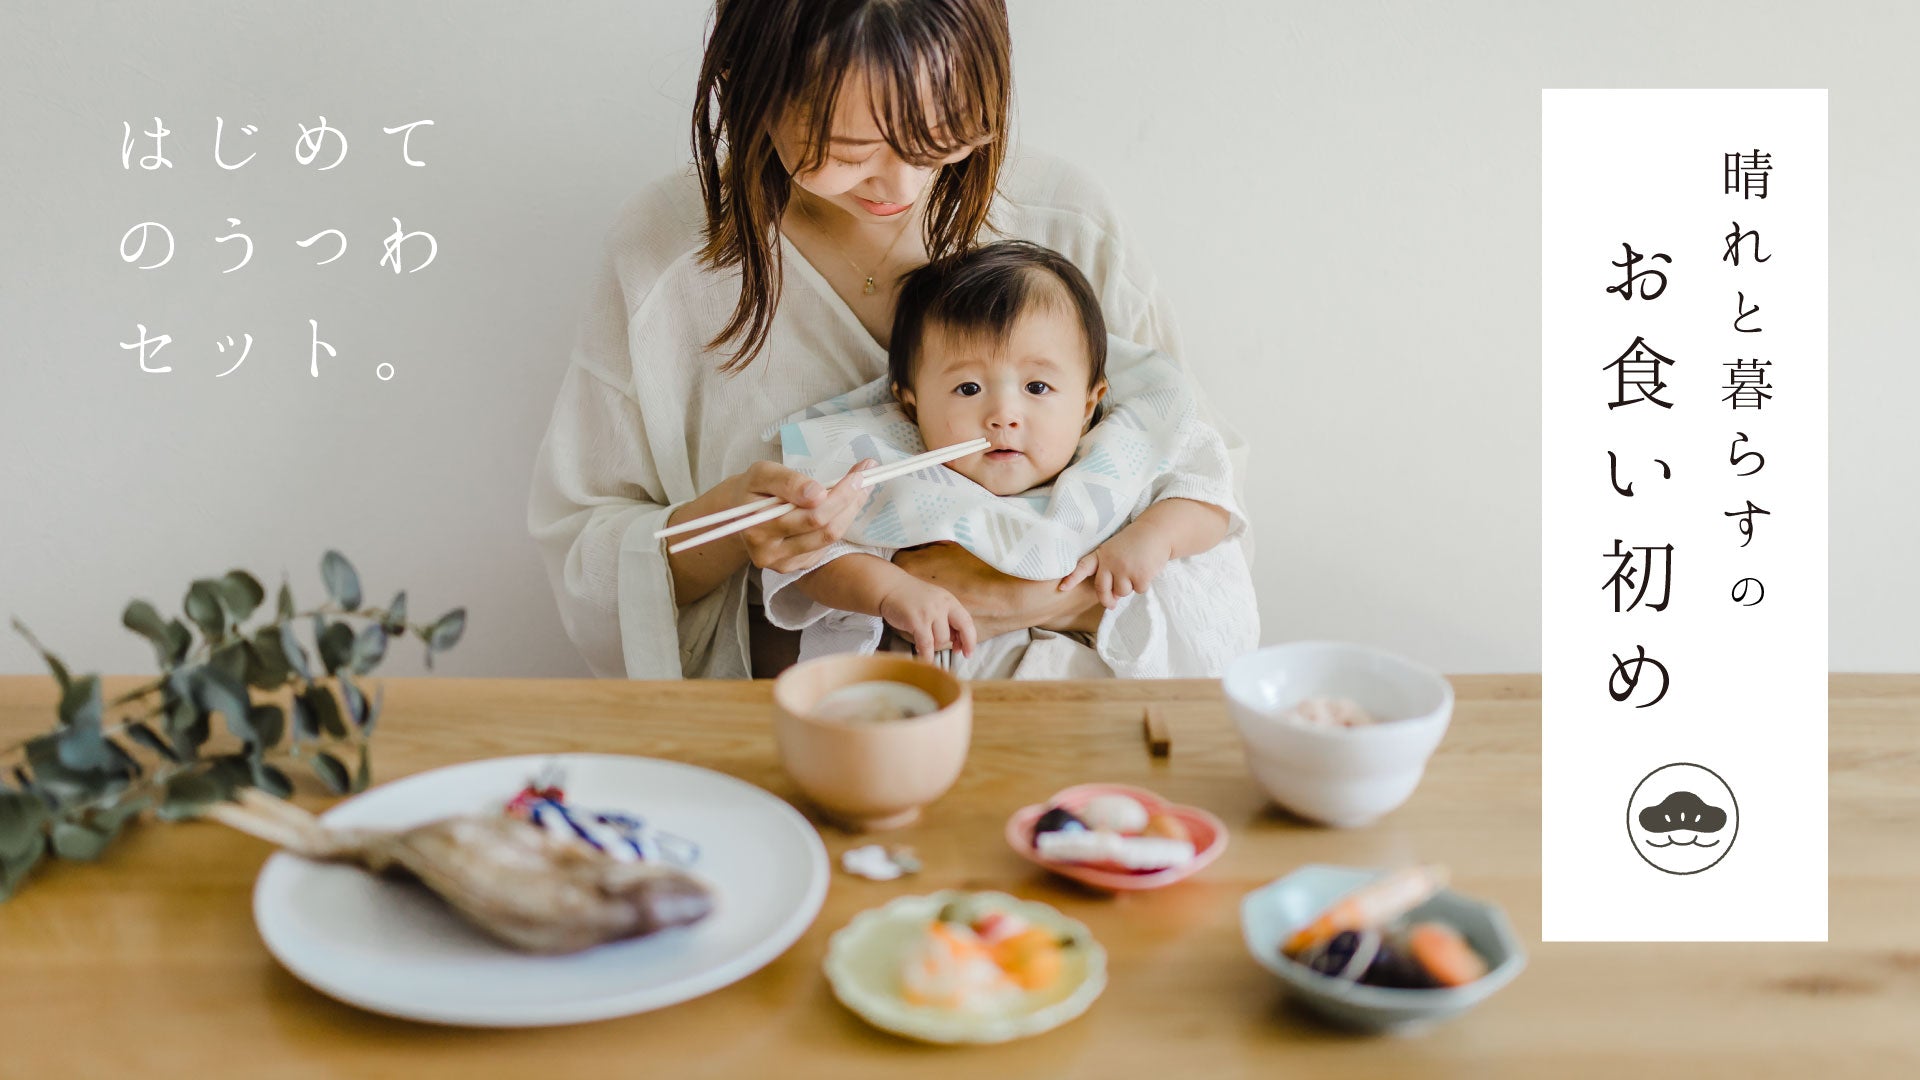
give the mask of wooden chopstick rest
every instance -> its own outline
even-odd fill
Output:
[[[1171,742],[1170,732],[1162,708],[1156,705],[1148,705],[1145,709],[1143,724],[1144,737],[1151,757],[1164,758],[1170,756]]]

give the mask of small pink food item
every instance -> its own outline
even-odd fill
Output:
[[[1018,1002],[1026,992],[1048,989],[1060,980],[1064,969],[1064,951],[1074,943],[1034,925],[1020,915],[968,899],[948,904],[903,957],[901,969],[901,998],[913,1004],[966,1012],[993,1012]]]
[[[1319,728],[1350,728],[1366,726],[1379,722],[1351,698],[1320,696],[1307,698],[1281,714],[1282,719],[1308,727]]]
[[[997,964],[992,950],[965,926],[935,920],[905,958],[902,968],[902,997],[910,1003],[964,1011],[986,1011],[998,1007],[1020,991],[1018,984]]]

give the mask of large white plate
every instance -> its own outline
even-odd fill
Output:
[[[317,864],[283,852],[268,859],[254,890],[254,917],[269,951],[296,976],[332,997],[386,1015],[448,1024],[511,1027],[574,1023],[636,1013],[686,1001],[737,981],[777,958],[807,929],[823,905],[830,867],[822,841],[808,822],[787,803],[743,781],[695,766],[639,757],[569,754],[503,758],[441,768],[377,787],[330,810],[322,819],[329,825],[405,828],[454,814],[496,812],[534,776],[552,765],[563,770],[567,799],[584,807],[634,812],[653,826],[698,843],[701,853],[694,868],[717,892],[716,910],[699,924],[561,957],[524,955],[486,937],[418,885],[383,880],[350,866]]]

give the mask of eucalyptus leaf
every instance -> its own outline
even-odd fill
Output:
[[[69,671],[58,657],[51,653],[43,652],[42,655],[56,679],[63,692],[71,685],[72,680]]]
[[[363,692],[343,674],[337,677],[341,697],[345,703],[348,716],[356,729],[364,729],[367,718],[367,702]]]
[[[306,652],[298,640],[290,621],[280,623],[278,633],[283,657],[293,671],[306,681],[312,681],[311,670]]]
[[[27,640],[41,655],[53,674],[64,694],[71,682],[70,673],[62,661],[43,646],[25,625],[17,618],[10,619],[13,629]]]
[[[372,736],[383,706],[385,687],[383,683],[376,691],[375,696],[368,709],[365,722],[361,727],[361,732],[364,739]]]
[[[11,897],[46,851],[46,839],[44,835],[36,833],[27,849],[17,854],[0,859],[0,902]]]
[[[318,739],[320,735],[320,724],[318,716],[307,702],[304,693],[294,695],[291,702],[294,739],[298,742]]]
[[[76,773],[117,772],[122,764],[113,747],[104,737],[96,723],[92,726],[77,725],[64,729],[58,734],[56,751],[60,764]]]
[[[101,687],[97,675],[88,675],[70,682],[62,695],[58,711],[62,726],[89,726],[97,732],[101,725],[103,706]]]
[[[163,801],[158,811],[159,816],[166,820],[180,820],[199,816],[205,808],[229,796],[232,788],[222,783],[212,769],[197,772],[177,774],[168,780]]]
[[[295,608],[290,589],[284,580],[278,591],[276,608],[278,620],[290,620],[295,614]]]
[[[310,687],[300,695],[301,699],[313,713],[318,726],[329,738],[342,739],[346,737],[347,731],[337,702],[326,686],[317,684]]]
[[[223,754],[213,759],[207,774],[222,790],[222,798],[232,798],[234,792],[251,784],[253,776],[253,761],[245,754]]]
[[[137,599],[128,604],[123,612],[122,621],[125,627],[147,639],[154,647],[158,661],[163,665],[169,663],[173,653],[173,645],[166,621],[148,601]]]
[[[126,734],[130,739],[168,761],[178,763],[182,759],[164,737],[144,722],[134,722],[127,727]]]
[[[126,823],[153,804],[154,799],[151,794],[144,794],[123,799],[110,806],[96,811],[91,817],[91,826],[107,833],[109,837],[115,836]]]
[[[163,666],[170,667],[182,663],[186,658],[192,646],[192,635],[184,623],[177,619],[173,619],[168,623],[166,631],[170,652],[167,660],[163,661]]]
[[[216,667],[236,682],[244,684],[247,677],[248,660],[244,641],[232,641],[212,651],[208,662],[210,666]]]
[[[406,630],[406,591],[401,589],[395,596],[388,606],[383,621],[384,630],[391,636],[402,636]]]
[[[381,623],[373,622],[363,627],[355,637],[350,650],[349,664],[354,674],[365,675],[382,661],[387,647],[388,637],[386,629]]]
[[[289,798],[293,793],[293,786],[289,777],[279,769],[263,762],[255,762],[252,769],[252,783],[261,790],[282,799]]]
[[[188,683],[193,701],[203,712],[220,712],[232,734],[244,741],[256,741],[249,724],[250,700],[244,683],[221,668],[208,664],[192,670],[188,675]]]
[[[43,832],[48,815],[45,805],[35,796],[24,793],[8,793],[0,796],[0,858],[11,858],[23,855]]]
[[[92,861],[99,856],[111,837],[105,833],[70,821],[59,821],[53,826],[51,836],[53,851],[59,858],[77,861]]]
[[[318,640],[317,647],[327,672],[332,675],[347,667],[352,655],[355,637],[352,627],[345,622],[335,621],[328,626]]]
[[[123,612],[122,621],[125,627],[158,644],[164,643],[166,620],[162,618],[152,604],[142,599],[135,599],[129,603]]]
[[[348,560],[337,551],[329,550],[324,554],[321,571],[324,583],[330,597],[346,611],[356,611],[360,605],[361,593],[358,575]]]
[[[291,674],[285,659],[278,632],[271,627],[263,629],[252,639],[245,642],[247,661],[246,680],[249,687],[262,690],[274,690],[285,684]]]
[[[340,760],[328,753],[319,752],[310,760],[311,768],[333,794],[347,794],[352,786],[347,768]]]
[[[265,598],[265,591],[257,579],[244,570],[234,569],[223,576],[216,584],[220,598],[236,625],[242,623],[258,608]]]
[[[257,738],[257,745],[263,750],[270,750],[278,745],[286,729],[286,717],[284,711],[277,705],[268,704],[252,706],[249,713],[249,723]]]
[[[466,614],[464,608],[457,608],[441,616],[428,630],[428,644],[433,651],[445,651],[454,647],[462,637],[466,623]]]
[[[209,642],[216,642],[225,636],[227,614],[221,603],[217,582],[209,579],[198,579],[193,582],[184,600],[183,607],[189,619],[199,626]]]
[[[114,771],[128,777],[136,779],[143,775],[144,770],[136,756],[117,740],[108,737],[106,743],[115,760]]]
[[[370,751],[367,743],[363,742],[359,747],[358,762],[352,790],[356,792],[365,790],[370,784],[371,777],[370,762]]]
[[[181,697],[169,706],[165,719],[165,728],[179,757],[186,760],[192,760],[198,758],[199,748],[204,745],[210,736],[210,722],[205,712],[189,697]]]
[[[24,747],[27,767],[31,770],[35,786],[60,801],[95,799],[124,788],[126,777],[113,768],[119,760],[98,731],[88,732],[82,729],[68,729],[29,740]],[[63,755],[72,755],[75,760],[90,763],[79,767],[63,761]]]

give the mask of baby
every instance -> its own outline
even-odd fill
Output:
[[[1060,253],[1026,242],[1008,240],[922,267],[903,278],[889,350],[889,383],[894,398],[930,449],[985,437],[991,447],[945,466],[998,497],[1019,496],[1053,483],[1070,464],[1108,392],[1108,338],[1098,299],[1084,275]],[[915,577],[888,560],[889,551],[848,545],[802,576],[767,574],[768,596],[789,586],[823,607],[878,617],[924,657],[947,645],[971,657],[978,642],[970,615],[952,592]],[[1063,590],[1090,578],[1106,608],[1147,587],[1169,561],[1205,553],[1226,538],[1234,522],[1230,507],[1183,497],[1158,497],[1080,559],[1059,583]],[[779,624],[778,605],[769,601],[769,617]]]

